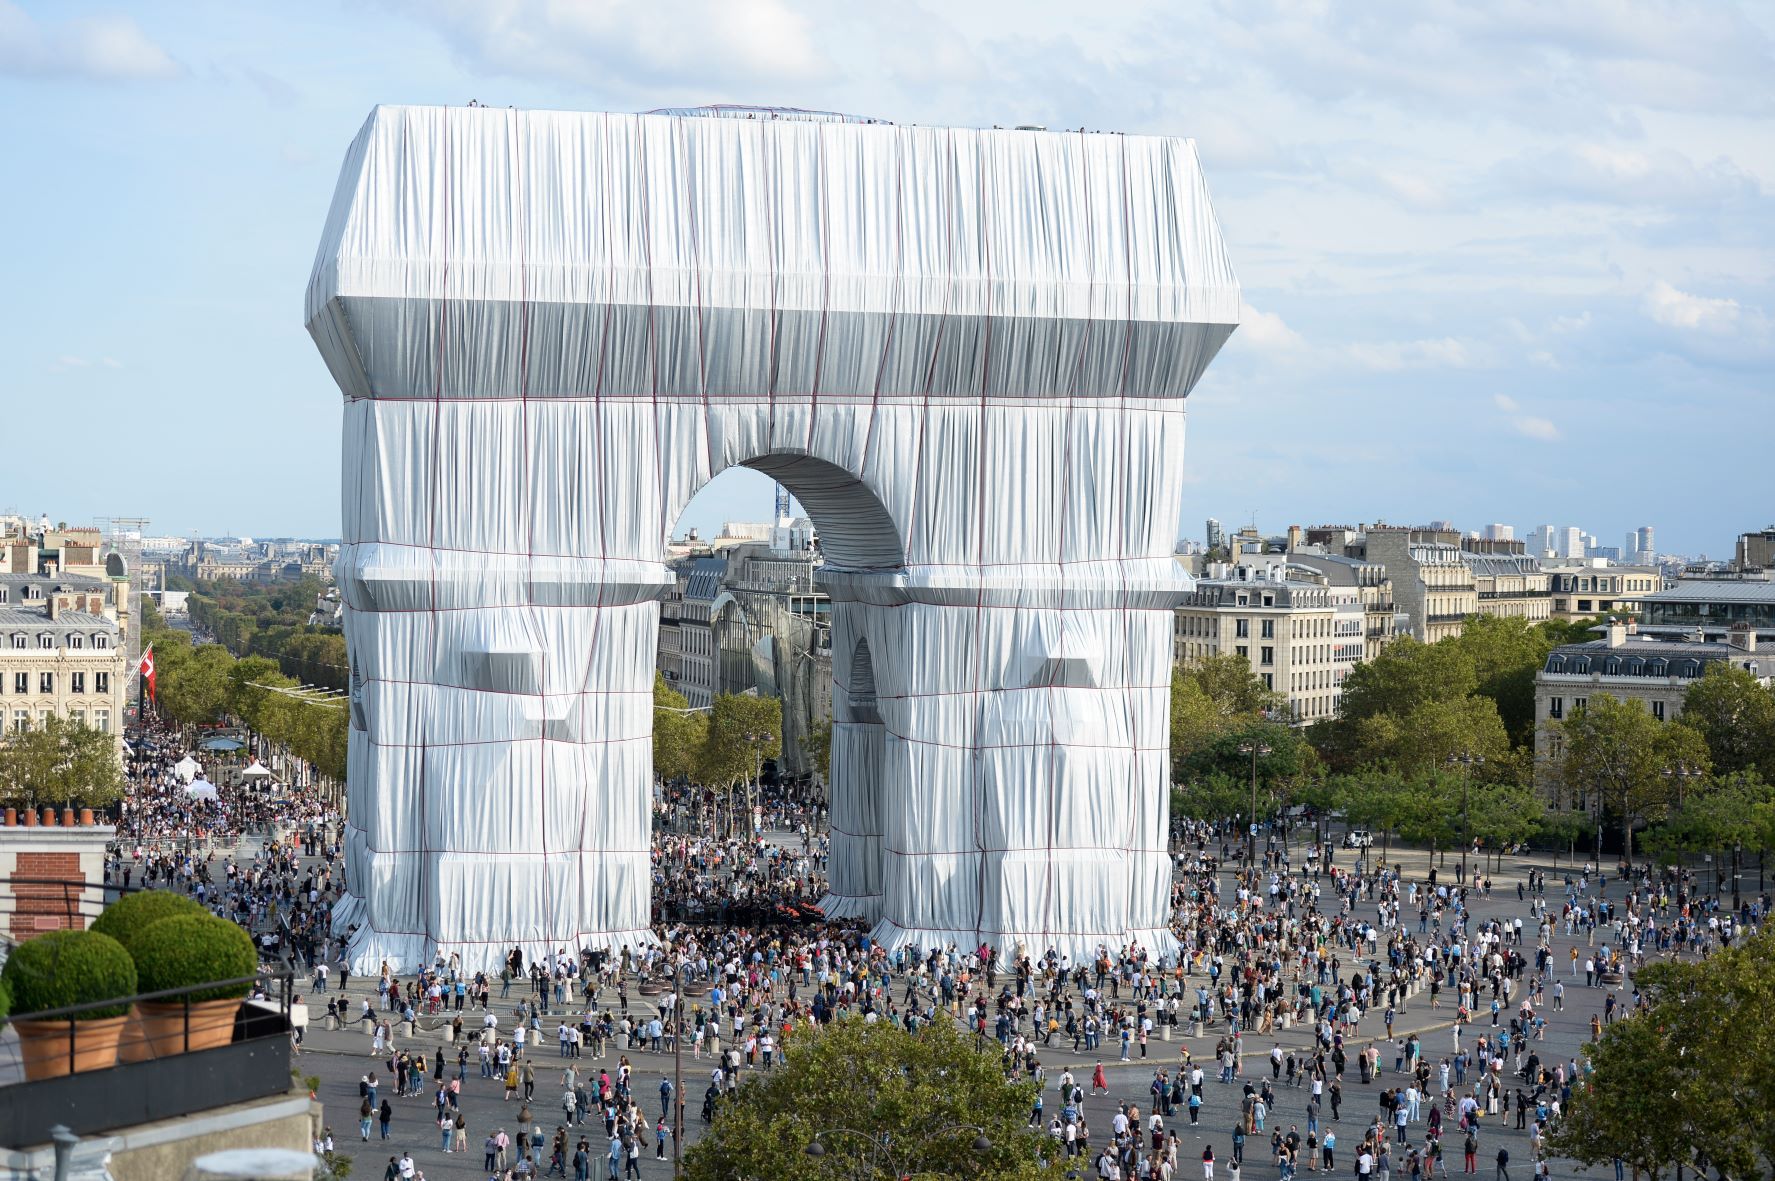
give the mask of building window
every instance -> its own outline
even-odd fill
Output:
[[[1263,679],[1266,689],[1274,689],[1272,674],[1265,673],[1267,674],[1263,674]]]
[[[84,709],[72,708],[68,711],[68,719],[71,724],[77,727],[84,727],[86,724],[86,717]]]
[[[84,646],[84,638],[79,634],[70,634],[67,638],[67,646],[71,649],[82,649]]]
[[[1665,720],[1665,702],[1661,701],[1652,701],[1652,713],[1655,719],[1661,722]]]
[[[53,634],[44,633],[39,635],[39,641],[38,648],[46,650],[53,649],[55,645]]]
[[[1263,638],[1274,638],[1275,634],[1275,621],[1270,619],[1266,619],[1261,622],[1261,634]]]
[[[1581,697],[1576,697],[1573,702],[1574,710],[1582,712],[1585,708],[1587,703],[1587,698]]]
[[[1239,619],[1235,621],[1235,636],[1241,638],[1245,638],[1249,636],[1249,620],[1245,619]]]
[[[28,648],[28,644],[26,635],[22,633],[13,633],[11,640],[11,648],[20,650]]]
[[[102,733],[110,733],[110,710],[101,709],[94,712],[94,728]]]
[[[29,694],[30,690],[29,677],[28,672],[17,672],[14,676],[14,693],[21,695]]]
[[[39,684],[38,693],[46,695],[54,695],[54,672],[43,671],[39,673]]]
[[[1261,653],[1260,664],[1267,666],[1274,664],[1274,648],[1271,646],[1263,646],[1260,651]]]
[[[1549,699],[1548,714],[1548,718],[1557,720],[1563,718],[1564,706],[1563,697],[1555,696]]]
[[[109,686],[109,673],[104,671],[94,672],[94,693],[102,695],[108,695],[110,691]]]
[[[28,710],[14,710],[13,719],[13,731],[18,732],[24,732],[30,730],[30,714]]]
[[[69,692],[73,694],[85,694],[85,672],[71,672],[69,676]]]
[[[109,637],[101,633],[93,635],[93,647],[96,649],[109,649]]]
[[[1248,645],[1236,645],[1236,653],[1240,658],[1249,659],[1249,650]]]

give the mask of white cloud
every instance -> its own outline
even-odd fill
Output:
[[[131,19],[124,16],[79,17],[56,24],[41,24],[11,0],[0,0],[0,74],[40,77],[76,77],[110,81],[156,80],[176,77],[183,71],[178,63]]]
[[[1665,281],[1659,279],[1646,293],[1643,304],[1646,314],[1655,321],[1669,327],[1719,333],[1731,331],[1739,322],[1742,309],[1735,299],[1705,297],[1681,291]]]
[[[1357,342],[1345,346],[1344,353],[1361,367],[1386,372],[1412,368],[1470,368],[1478,363],[1472,351],[1466,343],[1451,337],[1399,342]]]
[[[1535,416],[1521,416],[1512,420],[1512,426],[1520,434],[1529,438],[1544,441],[1557,441],[1561,436],[1559,429],[1550,420]]]
[[[91,366],[91,361],[85,358],[71,355],[63,355],[58,358],[57,365],[63,368],[84,368]]]
[[[1286,324],[1278,314],[1263,312],[1246,302],[1242,309],[1240,325],[1234,339],[1243,339],[1264,352],[1282,352],[1303,349],[1306,345],[1304,338]]]
[[[695,0],[666,6],[645,0],[604,0],[598,3],[561,3],[556,0],[453,0],[419,3],[406,4],[415,18],[437,26],[459,56],[472,66],[497,75],[527,78],[549,76],[575,83],[633,89],[657,98],[664,87],[694,86],[703,93],[731,85],[798,82],[826,76],[832,71],[828,59],[815,43],[814,22],[785,0]]]
[[[1513,430],[1524,437],[1541,441],[1556,441],[1562,436],[1557,426],[1547,418],[1521,413],[1522,407],[1513,397],[1497,392],[1492,399],[1494,406],[1506,416]]]

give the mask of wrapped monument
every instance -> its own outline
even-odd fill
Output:
[[[492,109],[378,108],[349,150],[308,289],[307,324],[345,398],[341,586],[352,669],[347,899],[334,918],[358,971],[456,956],[472,970],[504,955],[648,942],[651,690],[665,542],[686,502],[719,471],[743,463],[788,486],[816,523],[835,612],[832,913],[866,918],[886,945],[1065,949],[1076,957],[1133,944],[1168,953],[1166,826],[1171,608],[1188,585],[1172,558],[1181,490],[1185,398],[1238,320],[1241,300],[1191,142],[1150,136],[914,127],[759,110],[589,115]]]

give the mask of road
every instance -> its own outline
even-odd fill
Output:
[[[339,1148],[355,1159],[354,1177],[380,1179],[389,1157],[409,1150],[428,1181],[486,1181],[480,1144],[491,1128],[514,1128],[520,1103],[504,1101],[500,1083],[481,1079],[472,1065],[462,1087],[470,1150],[464,1154],[442,1153],[431,1094],[395,1100],[390,1140],[362,1143],[357,1136],[358,1081],[371,1068],[383,1079],[383,1095],[392,1088],[383,1060],[369,1056],[369,1038],[356,1032],[328,1032],[314,1019],[297,1066],[321,1079],[318,1091]],[[1212,1029],[1206,1037],[1150,1042],[1148,1060],[1124,1064],[1104,1059],[1111,1093],[1087,1097],[1085,1111],[1096,1145],[1105,1142],[1117,1104],[1130,1103],[1147,1116],[1151,1080],[1158,1067],[1175,1068],[1185,1047],[1204,1063],[1212,1060],[1215,1041]],[[1216,1083],[1210,1066],[1200,1124],[1192,1128],[1183,1112],[1164,1122],[1181,1133],[1180,1176],[1197,1177],[1203,1147],[1213,1145],[1217,1159],[1227,1161],[1243,1088]],[[1389,1046],[1382,1044],[1382,1075],[1374,1084],[1361,1084],[1353,1059],[1345,1077],[1342,1119],[1333,1124],[1326,1109],[1320,1126],[1338,1132],[1337,1169],[1353,1169],[1353,1155],[1384,1087],[1400,1085]],[[1591,1014],[1601,1013],[1605,989],[1588,989],[1567,974],[1564,1012],[1549,1012],[1546,1040],[1533,1046],[1546,1063],[1569,1061],[1588,1038]],[[1246,1180],[1275,1178],[1279,1172],[1268,1151],[1268,1130],[1297,1126],[1305,1137],[1307,1090],[1280,1087],[1264,1133],[1246,1143]],[[1500,1116],[1486,1119],[1477,1157],[1480,1171],[1495,1180],[1498,1148],[1510,1150],[1510,1181],[1527,1181],[1532,1175],[1528,1135]],[[1394,1024],[1396,1036],[1416,1031],[1432,1064],[1454,1051],[1450,1008],[1430,1010],[1427,992],[1411,999]],[[1527,916],[1527,904],[1518,902],[1514,888],[1531,864],[1506,858],[1495,878],[1495,892],[1471,906],[1477,918]],[[537,1062],[536,1110],[550,1130],[558,1123],[559,1061],[552,1038],[546,1038]],[[659,1080],[671,1074],[672,1055],[630,1049],[643,1110],[657,1118]],[[1058,1044],[1045,1055],[1047,1115],[1058,1110],[1054,1080],[1067,1068],[1088,1088],[1093,1062]],[[1311,1034],[1298,1028],[1268,1039],[1249,1034],[1243,1078],[1268,1074],[1270,1044],[1304,1049]],[[704,1128],[698,1114],[710,1064],[690,1058],[687,1046],[684,1066],[687,1140],[693,1142]],[[1461,1142],[1450,1121],[1443,1137],[1451,1173],[1461,1171]],[[1564,870],[1538,860],[1534,866],[1549,870],[1548,901],[1557,910]],[[1394,852],[1408,876],[1423,880],[1425,854]],[[602,1124],[591,1124],[596,1178],[602,1178]],[[671,1161],[655,1162],[650,1155],[641,1168],[645,1177],[670,1177]],[[615,1066],[620,1051],[608,1050],[602,1059],[579,1059],[580,1070]],[[1553,964],[1563,966],[1574,941],[1555,933]],[[355,1012],[374,982],[354,979],[350,991]],[[1560,1179],[1580,1176],[1572,1163],[1554,1161],[1550,1176]],[[441,1032],[419,1034],[416,1041],[430,1050],[444,1041]],[[1468,1028],[1463,1043],[1469,1050],[1488,1019]],[[843,1122],[836,1105],[832,1113],[809,1113],[809,1119]],[[1409,1129],[1412,1144],[1422,1144],[1422,1122]],[[1378,1018],[1368,1019],[1363,1034],[1381,1034]],[[506,1026],[518,988],[500,1014]],[[1403,1178],[1402,1157],[1395,1162],[1396,1175]],[[1094,1173],[1080,1161],[1081,1176]]]

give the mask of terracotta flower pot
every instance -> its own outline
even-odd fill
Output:
[[[64,807],[61,813],[61,824],[65,827],[74,827],[76,823],[76,812],[70,805],[69,807]]]
[[[4,824],[8,827],[15,826],[18,818],[18,813],[16,807],[9,806],[4,809]]]
[[[26,1081],[36,1081],[70,1074],[70,1026],[73,1031],[73,1071],[80,1072],[109,1068],[116,1064],[126,1016],[73,1022],[53,1020],[14,1020],[11,1025],[18,1031]]]
[[[35,808],[26,808],[21,815],[21,822],[23,827],[36,827],[38,824],[38,815]]]
[[[89,827],[95,825],[95,820],[93,812],[91,808],[81,808],[79,811],[79,825]]]
[[[142,1002],[138,1005],[140,1025],[149,1057],[162,1057],[185,1052],[221,1047],[231,1043],[236,1016],[242,1004],[241,997],[190,1003],[188,1039],[185,1014],[187,1005],[178,1001]]]

